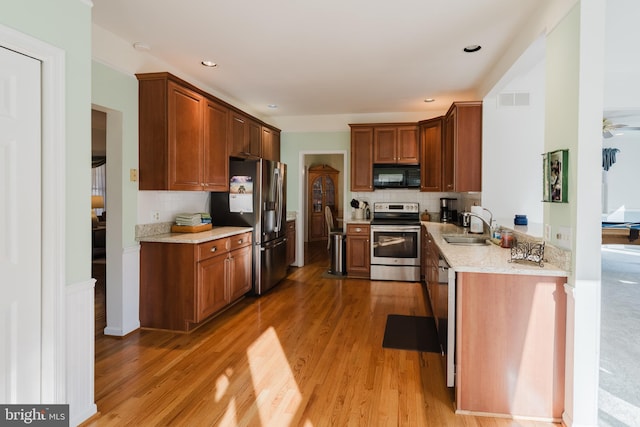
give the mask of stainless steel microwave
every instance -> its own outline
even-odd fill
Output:
[[[420,188],[420,165],[373,165],[373,182],[374,188]]]

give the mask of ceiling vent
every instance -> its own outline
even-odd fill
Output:
[[[505,92],[499,94],[498,99],[498,107],[521,107],[530,105],[530,92]]]

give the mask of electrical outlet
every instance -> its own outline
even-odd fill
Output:
[[[151,217],[152,221],[158,221],[160,220],[160,216],[159,211],[152,211],[151,213]]]
[[[138,179],[138,173],[137,169],[130,169],[130,181],[132,182],[136,182]]]

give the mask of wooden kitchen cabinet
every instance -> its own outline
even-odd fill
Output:
[[[309,168],[308,173],[308,197],[309,201],[308,212],[309,241],[327,240],[330,231],[325,220],[325,207],[329,207],[332,213],[333,218],[337,218],[338,210],[339,194],[338,179],[339,171],[328,165],[317,165]]]
[[[352,191],[367,192],[373,191],[373,140],[374,136],[373,127],[369,125],[357,125],[351,124],[351,182],[350,186]]]
[[[346,239],[346,266],[348,277],[370,278],[370,224],[351,223],[347,224]]]
[[[227,168],[221,165],[227,161],[227,123],[228,107],[207,97],[191,86],[167,73],[137,74],[139,82],[139,190],[212,191],[224,191],[228,189],[228,175]]]
[[[268,160],[276,161],[280,162],[280,132],[265,126],[262,126],[261,132],[261,157]]]
[[[194,329],[213,315],[226,308],[250,291],[252,286],[252,232],[248,232],[197,244],[183,243],[141,242],[140,259],[140,321],[142,327],[188,332]]]
[[[456,288],[456,413],[486,413],[535,418],[561,420],[564,408],[566,315],[567,305],[565,289],[566,277],[477,273],[457,273]]]
[[[417,126],[413,124],[399,125],[392,124],[388,125],[374,126],[374,164],[419,164],[419,147],[417,133]]]
[[[296,258],[296,220],[288,220],[286,223],[287,229],[286,233],[287,239],[287,245],[286,249],[287,257],[287,265],[290,265],[294,263]]]
[[[421,158],[420,162],[421,168],[421,176],[420,191],[431,192],[442,192],[442,157],[443,135],[443,116],[419,122],[419,134]]]
[[[258,157],[262,157],[262,126],[257,122],[246,115],[238,111],[232,111],[230,115],[229,128],[229,155],[232,156],[246,157],[251,156]]]
[[[443,191],[454,191],[458,192],[481,191],[482,143],[482,102],[457,102],[452,104],[444,119],[443,173]]]

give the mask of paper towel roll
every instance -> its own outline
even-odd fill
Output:
[[[470,227],[470,232],[475,233],[483,233],[484,226],[483,221],[479,218],[475,216],[471,216]],[[483,208],[480,206],[471,206],[471,213],[478,216],[483,217]]]

